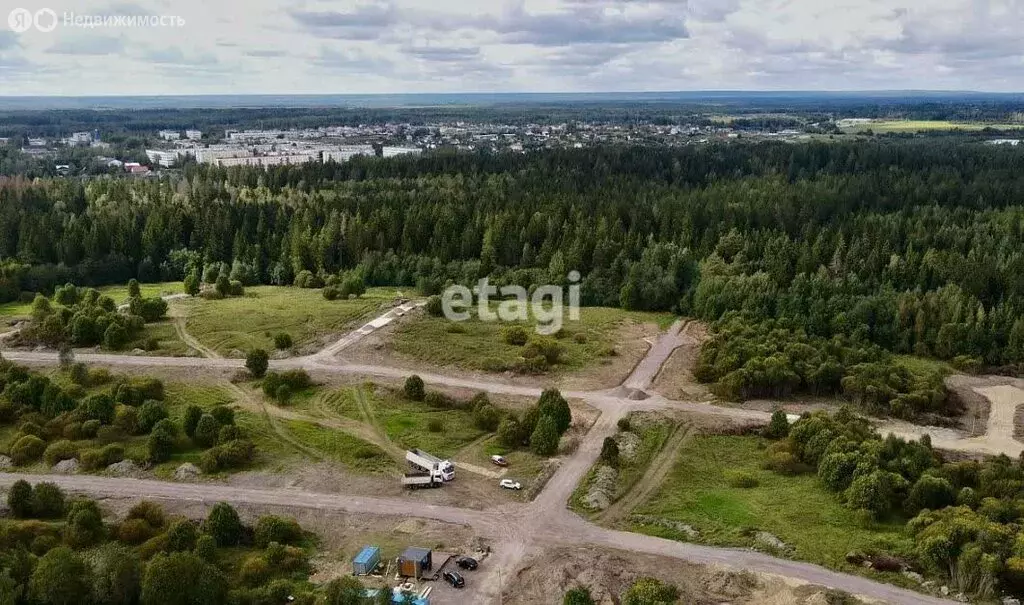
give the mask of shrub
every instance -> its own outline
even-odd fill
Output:
[[[813,469],[800,461],[790,452],[783,451],[774,453],[769,455],[765,463],[765,468],[783,475],[792,476],[808,472]]]
[[[493,432],[498,428],[501,418],[498,410],[489,404],[485,404],[474,411],[474,422],[477,428],[489,432]]]
[[[118,405],[115,410],[113,425],[117,427],[126,434],[134,434],[138,432],[139,418],[139,410],[131,406],[125,405]]]
[[[72,459],[78,457],[78,449],[71,441],[65,440],[61,440],[52,443],[46,447],[43,456],[44,460],[48,466],[52,466],[64,460]]]
[[[168,460],[175,446],[176,438],[176,430],[174,425],[169,419],[165,419],[158,422],[151,433],[147,441],[147,450],[148,456],[151,462],[158,463]]]
[[[443,314],[443,305],[440,296],[434,295],[428,298],[425,309],[428,314],[434,317],[441,317]]]
[[[526,344],[529,339],[529,334],[526,328],[518,325],[508,326],[501,329],[500,333],[502,341],[507,344],[517,346],[522,346]]]
[[[239,577],[242,583],[249,586],[257,586],[263,584],[268,580],[271,574],[270,565],[264,557],[259,555],[249,555],[239,569]]]
[[[423,380],[417,375],[412,375],[406,379],[403,390],[404,396],[411,401],[423,401],[425,397],[425,386]]]
[[[782,410],[775,410],[772,414],[770,421],[766,428],[764,429],[763,434],[766,438],[773,439],[782,439],[788,436],[790,427],[786,413]]]
[[[144,520],[151,526],[158,529],[163,527],[165,523],[165,515],[161,506],[155,502],[143,500],[130,509],[127,516],[128,519],[140,519]]]
[[[224,443],[238,439],[242,436],[241,432],[236,425],[225,425],[220,428],[217,438],[217,443]]]
[[[162,403],[154,400],[147,400],[138,410],[138,423],[137,425],[138,431],[144,434],[149,433],[158,422],[169,417],[168,411]]]
[[[214,538],[218,546],[233,546],[238,544],[242,531],[242,525],[236,510],[228,504],[222,502],[215,505],[211,510],[204,524],[204,531]]]
[[[333,301],[338,299],[340,295],[340,291],[338,287],[334,286],[327,286],[322,289],[322,295],[325,299],[329,301]]]
[[[204,415],[201,407],[191,404],[186,408],[183,420],[183,426],[185,434],[190,438],[194,437],[195,431],[200,419]]]
[[[83,548],[93,545],[102,539],[105,530],[100,511],[95,502],[91,500],[76,500],[70,504],[64,531],[64,538],[66,543],[74,548]]]
[[[234,412],[232,409],[222,405],[218,405],[211,409],[210,413],[217,421],[221,425],[233,425],[235,420],[234,417]]]
[[[166,555],[158,555],[147,565],[143,580],[140,602],[148,604],[162,604],[217,605],[228,602],[226,595],[228,582],[217,569],[193,553],[179,552]],[[168,599],[168,595],[174,595],[173,601]]]
[[[27,481],[21,480],[17,480],[12,486],[8,492],[7,497],[7,505],[13,515],[18,518],[27,518],[32,515],[33,507],[33,488]]]
[[[242,467],[250,461],[253,455],[254,447],[251,441],[244,439],[236,439],[206,450],[200,460],[200,467],[204,472],[211,473],[221,470]]]
[[[539,398],[537,406],[542,416],[551,416],[555,421],[557,431],[559,435],[564,434],[571,424],[572,420],[571,411],[567,402],[557,389],[546,389]]]
[[[956,500],[956,493],[952,484],[946,479],[928,475],[924,475],[917,480],[910,490],[905,503],[905,508],[908,514],[912,516],[924,509],[937,510],[953,505]]]
[[[209,448],[216,444],[220,426],[216,419],[210,414],[204,414],[200,419],[195,431],[193,439],[200,447]]]
[[[211,562],[216,559],[216,551],[217,545],[213,537],[204,533],[198,537],[194,551],[195,554],[205,561]]]
[[[538,421],[535,429],[530,438],[530,447],[532,452],[540,456],[551,456],[557,451],[559,439],[559,435],[555,421],[551,416],[542,416]]]
[[[726,479],[729,486],[736,488],[740,488],[747,489],[757,487],[759,484],[759,479],[751,473],[742,471],[731,471],[726,473]]]
[[[144,543],[156,534],[158,531],[143,519],[127,519],[117,526],[115,533],[117,540],[123,543],[135,546]]]
[[[617,421],[617,426],[619,431],[626,432],[630,430],[631,426],[631,422],[629,416],[624,416]]]
[[[444,427],[442,420],[439,418],[434,417],[429,419],[427,425],[428,431],[435,433],[442,432]]]
[[[10,452],[13,463],[20,466],[24,465],[39,459],[42,455],[46,447],[45,442],[38,437],[31,435],[27,435],[18,439],[11,448]]]
[[[245,366],[254,377],[261,378],[266,374],[269,364],[269,355],[265,350],[257,348],[252,350],[247,354]]]
[[[32,573],[28,588],[28,594],[33,602],[49,605],[73,605],[83,602],[83,598],[87,599],[92,590],[92,569],[78,554],[66,547],[59,547],[51,550],[41,557]]]
[[[649,605],[678,602],[679,592],[676,586],[669,584],[665,584],[655,578],[645,577],[637,580],[624,594],[622,600],[623,605]]]
[[[259,518],[255,528],[254,535],[255,544],[260,548],[265,548],[272,542],[277,542],[283,544],[297,544],[302,538],[302,529],[294,519],[287,519],[273,515],[267,515]]]
[[[620,453],[617,441],[612,437],[605,437],[600,454],[600,459],[610,466],[614,467],[618,467],[620,459]]]
[[[179,519],[172,523],[167,532],[167,549],[171,552],[175,552],[190,551],[194,549],[196,541],[199,535],[198,529],[192,521],[184,519]]]
[[[90,471],[103,469],[124,459],[124,446],[119,443],[112,443],[101,448],[95,448],[82,451],[79,460],[84,470]]]
[[[559,362],[564,351],[563,347],[554,338],[542,336],[534,336],[523,349],[522,356],[527,359],[542,357],[548,364],[553,365]]]
[[[32,509],[34,514],[37,518],[48,519],[59,518],[63,516],[65,509],[65,497],[63,492],[57,485],[48,482],[44,482],[36,485],[33,490],[32,499]]]
[[[88,420],[83,422],[81,426],[82,436],[87,439],[95,438],[101,426],[100,420]]]
[[[286,349],[290,349],[293,345],[293,340],[290,334],[282,332],[275,334],[273,339],[275,348],[282,350]]]

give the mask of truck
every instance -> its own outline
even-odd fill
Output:
[[[410,489],[437,488],[443,486],[443,480],[439,472],[416,472],[403,474],[402,482],[403,486]]]
[[[455,467],[450,461],[441,459],[419,449],[413,449],[406,452],[406,460],[415,468],[422,472],[432,473],[436,472],[439,473],[444,482],[450,481],[454,479],[455,473]]]

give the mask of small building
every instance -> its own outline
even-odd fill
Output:
[[[180,137],[180,132],[171,130],[161,130],[158,132],[158,136],[163,139],[169,141],[174,140],[178,140]]]
[[[186,129],[185,134],[186,138],[193,141],[200,140],[202,137],[202,131],[195,129]]]
[[[365,546],[356,556],[352,561],[353,569],[353,575],[367,575],[373,573],[379,564],[380,560],[380,548],[376,546]]]
[[[424,572],[432,570],[432,551],[429,549],[414,547],[409,547],[398,557],[399,573],[402,576],[419,578],[423,576]]]

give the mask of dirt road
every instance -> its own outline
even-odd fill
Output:
[[[181,483],[80,475],[33,475],[0,473],[0,488],[21,479],[53,482],[68,490],[99,496],[126,497],[282,506],[328,511],[359,512],[425,518],[467,525],[499,546],[467,596],[477,603],[492,603],[500,600],[500,577],[510,578],[527,555],[546,545],[592,544],[784,576],[894,603],[931,604],[948,602],[863,578],[749,551],[695,545],[605,529],[584,521],[565,507],[575,487],[598,458],[603,440],[617,431],[617,421],[632,410],[659,409],[720,416],[742,421],[767,421],[768,413],[689,402],[671,401],[656,395],[640,402],[605,392],[566,392],[566,397],[582,399],[601,413],[572,456],[566,458],[538,496],[529,504],[510,504],[484,511],[424,504],[413,497],[390,499],[283,489],[259,489],[227,486],[215,483]],[[272,361],[272,368],[303,368],[320,372],[403,378],[413,372],[396,368],[348,364],[336,360],[332,355],[342,350],[353,336],[349,334],[326,351],[311,356]],[[101,354],[78,354],[77,361],[113,366],[134,367],[156,366],[189,368],[196,372],[241,368],[243,360],[221,359],[144,357]],[[648,386],[677,345],[680,323],[676,323],[670,333],[656,342],[630,378],[631,384]],[[425,382],[503,394],[537,397],[540,389],[504,383],[419,372]],[[30,364],[56,365],[57,354],[14,351],[3,353],[7,359]]]

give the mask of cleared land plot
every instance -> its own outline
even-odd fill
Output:
[[[716,545],[754,547],[750,530],[755,529],[772,533],[792,548],[790,556],[844,571],[866,571],[846,562],[845,555],[852,551],[871,551],[876,548],[896,553],[907,552],[913,543],[898,524],[875,523],[866,528],[859,523],[854,512],[841,504],[836,496],[826,491],[819,483],[816,475],[786,477],[760,468],[764,455],[760,438],[731,436],[698,436],[683,444],[677,462],[661,488],[648,503],[639,507],[636,513],[690,526],[700,532],[698,541]],[[672,539],[689,540],[681,531],[660,525],[636,523],[633,530]],[[756,478],[758,486],[750,488],[733,487],[728,479],[734,473],[745,473]],[[885,576],[887,581],[900,582],[901,578],[896,574]]]
[[[472,411],[464,409],[444,409],[432,407],[426,403],[407,400],[398,393],[390,389],[371,384],[332,390],[311,389],[293,398],[289,406],[316,416],[327,418],[338,416],[365,423],[378,429],[387,439],[403,449],[420,448],[442,457],[450,457],[468,444],[485,435],[485,431],[475,427]]]
[[[329,301],[323,298],[320,290],[270,286],[247,287],[245,296],[214,300],[198,298],[172,301],[175,312],[186,317],[186,330],[203,344],[226,356],[235,351],[246,351],[259,347],[269,351],[274,349],[273,337],[281,332],[290,335],[295,347],[300,348],[326,336],[354,327],[356,323],[396,297],[396,291],[388,289],[371,289],[359,299]]]
[[[579,388],[595,388],[615,386],[621,382],[646,351],[648,346],[643,339],[655,336],[670,325],[675,318],[669,314],[634,312],[608,308],[583,308],[579,322],[566,322],[557,340],[562,349],[560,361],[548,369],[544,380],[549,383],[552,376],[561,379],[575,378]],[[522,358],[523,346],[506,343],[502,336],[502,329],[517,325],[523,326],[531,336],[535,335],[532,324],[521,322],[485,322],[475,318],[462,322],[454,322],[422,313],[398,323],[384,347],[395,353],[400,359],[431,366],[490,373],[501,373],[514,369]]]
[[[899,132],[909,132],[955,130],[979,131],[988,128],[999,130],[1015,130],[1024,129],[1024,124],[991,123],[977,122],[957,122],[942,120],[880,120],[858,124],[842,129],[846,132],[862,132],[870,130],[876,133]]]

